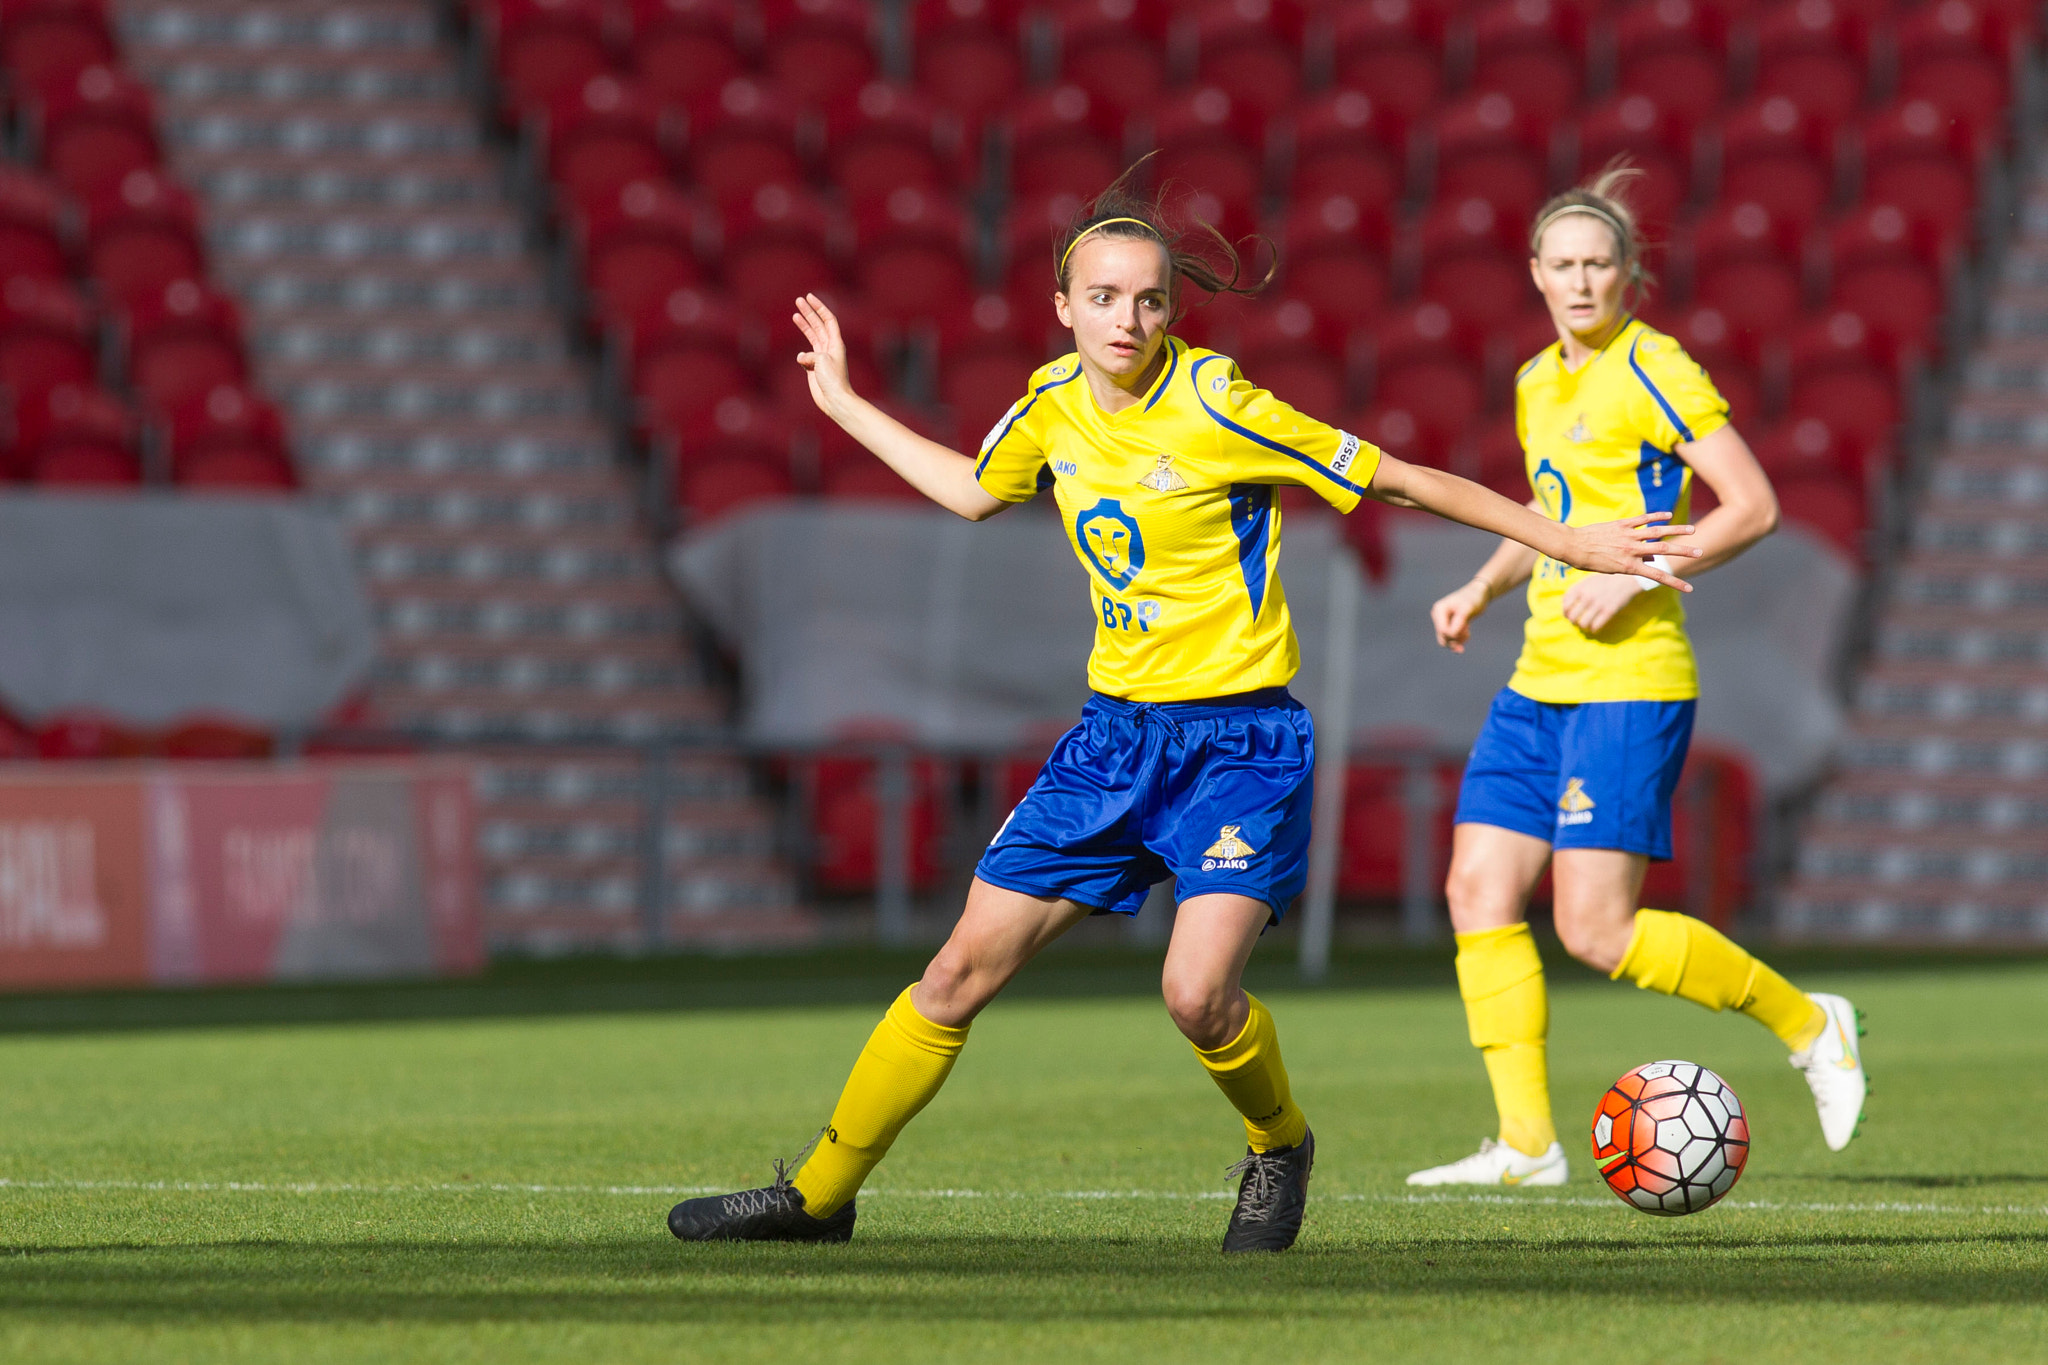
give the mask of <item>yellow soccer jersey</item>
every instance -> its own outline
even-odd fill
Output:
[[[1691,470],[1674,452],[1677,445],[1706,436],[1728,423],[1728,407],[1704,371],[1673,339],[1631,318],[1605,347],[1574,372],[1564,368],[1560,345],[1552,344],[1524,367],[1516,383],[1516,427],[1538,504],[1546,514],[1569,525],[1583,525],[1665,510],[1681,524],[1688,518]],[[1636,700],[1683,700],[1697,697],[1697,675],[1680,593],[1665,586],[1642,593],[1596,635],[1588,636],[1561,615],[1564,590],[1582,572],[1541,556],[1532,575],[1524,647],[1509,687],[1533,700],[1554,703]]]
[[[1038,369],[1027,392],[989,433],[976,462],[980,486],[1005,501],[1022,502],[1051,485],[1069,538],[1089,575],[1096,634],[1089,667],[1089,685],[1099,692],[1144,703],[1231,695],[1288,683],[1299,665],[1298,646],[1277,572],[1281,516],[1274,485],[1308,487],[1343,512],[1355,507],[1378,465],[1379,451],[1344,432],[1303,415],[1241,377],[1230,358],[1168,338],[1166,366],[1142,400],[1112,415],[1095,403],[1075,354]]]

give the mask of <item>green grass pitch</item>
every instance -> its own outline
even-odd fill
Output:
[[[2048,963],[1794,962],[1804,984],[1842,990],[1869,1012],[1874,1093],[1863,1136],[1845,1155],[1825,1151],[1802,1082],[1755,1025],[1554,967],[1553,1082],[1575,1178],[1563,1191],[1410,1198],[1405,1171],[1462,1154],[1491,1126],[1489,1098],[1441,957],[1392,968],[1353,958],[1330,989],[1292,990],[1277,953],[1253,982],[1276,1013],[1296,1089],[1319,1135],[1319,1163],[1304,1237],[1291,1254],[1225,1261],[1216,1250],[1228,1209],[1221,1173],[1242,1151],[1241,1129],[1147,990],[1155,966],[1125,953],[1052,953],[980,1021],[951,1082],[875,1176],[851,1247],[679,1246],[662,1222],[678,1191],[759,1183],[820,1124],[865,1033],[912,966],[871,957],[511,968],[463,985],[0,1000],[0,1358],[11,1361],[1263,1361],[1979,1361],[2048,1359]],[[1751,1110],[1755,1147],[1747,1174],[1724,1205],[1688,1219],[1656,1220],[1621,1207],[1585,1161],[1584,1125],[1602,1088],[1627,1066],[1670,1055],[1704,1062],[1726,1077]]]

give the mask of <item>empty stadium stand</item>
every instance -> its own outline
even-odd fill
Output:
[[[178,218],[227,294],[193,298],[181,317],[247,316],[249,375],[282,411],[304,483],[352,525],[383,633],[376,681],[345,722],[476,754],[487,932],[494,945],[538,951],[641,944],[650,917],[677,943],[802,933],[788,873],[772,854],[771,821],[737,758],[655,747],[703,738],[721,715],[721,699],[696,666],[594,397],[592,370],[577,359],[482,116],[464,91],[458,56],[433,5],[406,0],[341,3],[138,2],[122,12],[122,43],[180,181]],[[161,362],[171,404],[212,383],[195,423],[228,432],[209,452],[195,436],[182,458],[224,460],[278,420],[196,341]],[[667,904],[643,905],[643,820],[652,789],[667,806],[660,852]]]

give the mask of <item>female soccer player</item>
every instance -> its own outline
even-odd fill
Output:
[[[1812,1088],[1827,1146],[1840,1151],[1856,1132],[1865,1093],[1854,1009],[1839,995],[1807,995],[1705,923],[1673,912],[1635,908],[1648,860],[1671,858],[1670,800],[1686,756],[1698,687],[1680,599],[1652,577],[1584,571],[1529,548],[1533,537],[1505,539],[1475,577],[1431,608],[1438,643],[1461,653],[1473,621],[1510,588],[1530,579],[1525,645],[1515,673],[1496,698],[1464,770],[1447,889],[1471,1041],[1482,1050],[1500,1117],[1499,1135],[1469,1158],[1409,1175],[1408,1184],[1558,1185],[1567,1179],[1567,1162],[1555,1135],[1547,1087],[1547,1001],[1541,963],[1525,918],[1527,901],[1547,863],[1553,868],[1555,925],[1567,952],[1600,971],[1719,1010],[1731,1006],[1762,1022],[1784,1041]],[[1644,281],[1641,238],[1619,190],[1636,171],[1620,166],[1544,205],[1530,230],[1530,270],[1560,336],[1517,376],[1516,419],[1537,508],[1564,525],[1658,511],[1686,520],[1691,478],[1703,478],[1720,502],[1678,546],[1693,553],[1666,566],[1687,577],[1729,561],[1776,527],[1775,495],[1707,375],[1674,341],[1627,314],[1626,299]]]
[[[1037,952],[1090,913],[1136,913],[1154,882],[1174,875],[1179,908],[1162,974],[1166,1006],[1206,1070],[1243,1117],[1250,1144],[1224,1250],[1285,1250],[1300,1227],[1315,1144],[1292,1096],[1270,1013],[1239,984],[1261,930],[1277,920],[1304,883],[1314,751],[1309,716],[1286,690],[1299,656],[1277,570],[1281,525],[1275,485],[1305,486],[1346,512],[1367,495],[1527,540],[1545,555],[1589,570],[1678,580],[1651,562],[1671,527],[1664,511],[1571,528],[1456,477],[1392,460],[1353,436],[1296,412],[1242,378],[1231,360],[1167,335],[1183,285],[1241,292],[1235,251],[1225,274],[1180,245],[1156,206],[1126,193],[1121,179],[1065,235],[1052,302],[1076,349],[1044,367],[971,458],[920,437],[853,393],[837,320],[814,295],[797,300],[795,320],[811,347],[799,357],[818,407],[929,499],[977,522],[1050,488],[1089,583],[1095,641],[1088,676],[1095,694],[984,854],[958,923],[919,981],[898,996],[863,1048],[832,1114],[798,1173],[764,1188],[684,1202],[671,1210],[669,1228],[682,1239],[846,1241],[854,1228],[856,1191],[905,1126],[937,1093],[967,1039],[972,1020]]]

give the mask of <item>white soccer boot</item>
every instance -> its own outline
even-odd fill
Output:
[[[1507,1144],[1490,1138],[1483,1140],[1477,1153],[1452,1163],[1415,1172],[1405,1178],[1409,1186],[1477,1185],[1519,1187],[1526,1186],[1562,1186],[1568,1181],[1569,1167],[1561,1144],[1555,1141],[1540,1156],[1529,1156]]]
[[[1823,1010],[1827,1017],[1822,1033],[1806,1050],[1791,1053],[1790,1063],[1804,1074],[1813,1095],[1826,1145],[1833,1151],[1842,1151],[1858,1133],[1868,1087],[1858,1040],[1861,1030],[1858,1014],[1849,1001],[1839,995],[1811,993],[1807,997]]]

